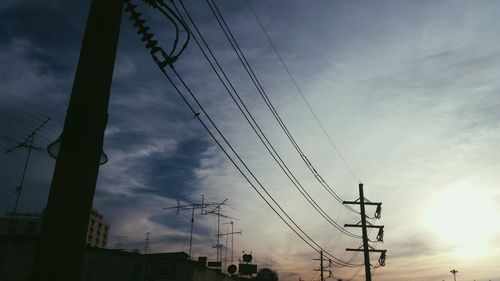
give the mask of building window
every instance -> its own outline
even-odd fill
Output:
[[[95,220],[93,219],[91,219],[91,225],[93,226],[95,224]]]

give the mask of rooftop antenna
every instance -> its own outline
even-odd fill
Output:
[[[223,204],[224,205],[228,200],[229,199],[225,199],[225,200],[218,204],[210,211],[205,212],[204,215],[211,214],[216,215],[217,217],[217,236],[216,234],[217,240],[217,244],[213,247],[217,249],[217,262],[220,262],[221,258],[221,249],[223,245],[221,244],[220,243],[220,218],[221,216],[225,218],[231,219],[232,218],[220,213],[220,210]]]
[[[234,223],[233,221],[229,221],[231,222],[222,223],[226,225],[226,233],[219,234],[219,236],[226,236],[226,246],[225,261],[227,267],[227,264],[227,260],[228,252],[227,254],[228,246],[228,238],[230,234],[231,236],[231,261],[230,265],[233,265],[234,259],[234,234],[238,234],[241,235],[242,233],[242,231],[241,230],[236,232],[234,230]],[[231,230],[229,233],[229,225],[231,225]],[[228,267],[227,268],[229,272],[229,267]]]
[[[126,236],[115,235],[117,236],[112,236],[115,237],[117,239],[117,243],[114,244],[116,248],[116,250],[121,250],[122,242],[121,244],[122,239],[129,238]]]
[[[204,209],[208,207],[213,206],[215,205],[220,207],[220,206],[224,204],[227,199],[222,202],[206,203],[205,203],[203,195],[202,194],[202,199],[201,203],[185,204],[181,204],[178,199],[177,202],[177,206],[167,207],[161,209],[176,209],[176,215],[177,215],[182,211],[191,210],[191,220],[190,233],[189,252],[189,256],[191,259],[192,253],[192,240],[194,225],[194,218],[195,210],[196,210],[200,209],[202,215],[206,214],[209,212],[204,212]]]
[[[16,213],[18,206],[26,174],[31,153],[32,150],[42,150],[42,148],[33,145],[36,137],[39,132],[48,122],[51,118],[47,118],[27,136],[21,141],[13,138],[7,137],[3,137],[5,140],[14,144],[15,145],[3,151],[5,154],[14,152],[21,149],[27,149],[27,154],[22,174],[21,179],[19,184],[16,188],[14,194],[16,194],[16,199],[14,208],[12,213]]]

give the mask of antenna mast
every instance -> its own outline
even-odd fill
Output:
[[[217,208],[218,208],[222,205],[227,201],[227,199],[222,202],[210,203],[206,203],[204,202],[204,198],[202,195],[202,203],[185,204],[183,205],[180,204],[179,200],[177,200],[177,206],[162,208],[163,209],[177,209],[176,215],[177,214],[178,215],[180,211],[192,210],[191,211],[191,222],[190,233],[189,252],[189,256],[191,259],[192,253],[192,240],[194,225],[194,218],[195,210],[200,209],[201,209],[201,214],[204,215],[212,212],[204,212],[204,209],[208,207],[213,205],[217,205],[216,209]]]
[[[48,122],[51,118],[46,118],[43,122],[30,133],[25,139],[21,141],[11,138],[5,137],[5,139],[14,143],[15,145],[10,148],[5,150],[4,153],[11,153],[19,149],[27,149],[27,155],[25,161],[23,170],[20,182],[15,191],[14,194],[16,194],[16,199],[13,211],[16,214],[18,206],[25,178],[32,149],[41,150],[41,148],[33,145],[36,136],[39,132]]]

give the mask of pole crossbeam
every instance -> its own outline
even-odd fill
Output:
[[[365,251],[364,249],[354,248],[346,248],[346,251],[352,251],[361,252]],[[386,250],[372,249],[368,249],[368,252],[373,252],[384,253],[388,251]]]
[[[383,204],[380,202],[366,202],[365,200],[364,204],[365,206],[368,205],[373,205],[380,206]],[[343,201],[343,204],[358,205],[361,203],[358,201]]]
[[[218,236],[223,236],[235,234],[242,234],[242,232],[240,231],[236,232],[234,232],[224,233],[218,234]]]
[[[380,225],[374,225],[368,224],[368,221],[366,227],[369,228],[384,228],[384,226]],[[345,224],[344,227],[363,227],[362,225],[356,224]]]

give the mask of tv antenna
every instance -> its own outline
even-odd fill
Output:
[[[183,204],[182,205],[178,199],[177,201],[177,205],[175,206],[163,208],[161,209],[176,209],[176,215],[177,215],[182,211],[187,211],[191,210],[191,220],[190,233],[189,252],[189,256],[191,259],[192,251],[192,240],[194,225],[195,210],[201,210],[201,215],[203,215],[211,213],[222,205],[227,201],[227,199],[221,202],[215,202],[205,203],[203,194],[202,197],[201,203]],[[217,206],[212,211],[206,212],[205,209],[212,206]]]
[[[226,199],[223,201],[215,207],[210,211],[206,211],[203,215],[212,214],[217,216],[217,236],[216,234],[217,239],[217,243],[213,248],[217,248],[217,262],[221,262],[221,249],[223,246],[220,242],[220,217],[223,217],[229,219],[234,219],[230,217],[220,213],[220,210],[223,204],[224,206],[227,200],[228,202],[228,199]]]
[[[3,139],[14,144],[13,146],[3,151],[6,154],[15,152],[22,149],[27,149],[27,153],[21,178],[19,185],[16,188],[14,194],[16,194],[16,199],[13,211],[16,214],[26,174],[31,153],[32,150],[43,150],[40,147],[34,146],[34,142],[37,135],[44,126],[49,122],[50,118],[46,118],[45,120],[28,135],[22,140],[18,140],[14,138],[8,137],[3,137]]]
[[[234,230],[234,223],[233,221],[229,221],[231,222],[221,223],[226,225],[226,233],[222,233],[218,235],[221,236],[226,236],[225,255],[225,263],[228,270],[229,270],[229,267],[227,266],[228,260],[227,262],[228,256],[228,251],[227,253],[228,247],[228,238],[230,234],[231,236],[231,260],[230,264],[232,265],[234,260],[234,234],[238,234],[241,235],[242,233],[242,231],[241,230],[236,232]],[[229,231],[229,225],[231,225],[231,231]]]
[[[117,236],[112,236],[117,239],[117,243],[114,244],[116,248],[116,250],[121,250],[122,242],[121,244],[122,239],[125,239],[129,237],[125,236],[115,235]]]

